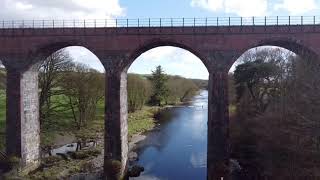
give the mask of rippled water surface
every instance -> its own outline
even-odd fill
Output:
[[[147,137],[153,139],[139,150],[139,160],[137,164],[144,166],[145,170],[141,176],[137,178],[130,178],[136,180],[136,179],[185,180],[202,180],[206,179],[207,143],[207,105],[208,95],[207,91],[202,91],[199,95],[195,97],[189,106],[184,107],[172,108],[164,112],[161,116],[161,124],[158,131],[150,133],[151,134]]]

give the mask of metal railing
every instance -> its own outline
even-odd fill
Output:
[[[32,28],[90,28],[113,27],[180,27],[197,27],[220,26],[264,26],[287,25],[320,25],[320,17],[316,16],[272,16],[268,17],[227,17],[193,18],[152,18],[130,19],[98,19],[76,20],[20,20],[8,21],[6,20],[0,21],[0,28],[5,29]]]

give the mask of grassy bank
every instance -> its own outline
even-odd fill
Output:
[[[54,136],[58,134],[64,136],[74,136],[78,139],[93,139],[104,138],[98,136],[103,136],[104,132],[104,102],[100,102],[97,108],[97,114],[96,119],[88,123],[87,127],[83,128],[79,130],[72,126],[72,119],[66,119],[57,123],[53,126],[48,126],[44,129],[43,129],[41,134],[42,140],[42,146],[55,144],[56,140]],[[154,121],[154,114],[158,112],[158,107],[153,107],[145,106],[140,110],[138,110],[133,113],[128,113],[128,133],[129,139],[135,134],[142,133],[149,130],[153,128],[155,124]],[[67,115],[64,117],[68,117]]]
[[[86,127],[79,130],[75,127],[72,117],[72,111],[62,111],[53,115],[50,120],[43,123],[41,129],[41,146],[45,147],[49,145],[54,146],[57,140],[56,136],[73,136],[77,138],[86,139],[90,139],[99,138],[96,136],[103,134],[104,126],[104,101],[98,102],[96,119],[90,121]],[[138,133],[142,133],[153,128],[155,124],[154,121],[154,114],[160,109],[157,107],[153,107],[145,106],[140,110],[138,110],[133,113],[128,113],[128,134],[129,138],[133,135]],[[4,151],[5,137],[5,125],[6,99],[4,91],[0,91],[0,151]],[[54,101],[60,103],[64,101],[62,96],[54,97]]]
[[[128,132],[129,140],[132,135],[145,132],[151,129],[155,126],[155,121],[154,117],[157,112],[158,114],[159,108],[157,107],[150,107],[146,106],[139,110],[133,113],[129,113],[128,118]]]
[[[45,168],[41,168],[27,176],[23,176],[24,179],[49,179],[54,177],[65,178],[71,175],[79,173],[86,173],[95,171],[96,169],[93,164],[96,159],[102,159],[102,156],[98,157],[102,149],[102,145],[100,144],[95,148],[89,151],[79,151],[77,159],[67,160],[60,157],[51,157],[43,159],[42,161]],[[80,130],[77,130],[67,123],[68,121],[66,120],[56,125],[51,128],[42,130],[41,137],[42,135],[42,144],[47,144],[54,143],[54,136],[57,134],[64,135],[73,134],[75,137],[84,139],[97,138],[103,138],[104,122],[103,118],[104,116],[103,103],[100,103],[97,109],[98,114],[96,119],[90,122],[87,127]],[[142,133],[149,130],[153,128],[155,124],[154,117],[155,113],[157,113],[159,109],[158,107],[143,107],[142,109],[137,111],[133,113],[128,113],[128,132],[129,140],[131,136],[138,133]]]
[[[82,159],[75,159],[71,161],[66,161],[61,158],[57,157],[53,157],[44,160],[44,163],[50,162],[51,166],[45,169],[46,170],[41,170],[25,178],[38,179],[46,179],[54,177],[59,177],[63,178],[67,177],[72,174],[92,172],[97,169],[93,166],[93,160],[97,157],[96,150],[102,150],[102,146],[100,144],[95,150],[84,152],[80,156],[86,157]],[[143,107],[142,110],[139,110],[133,113],[128,114],[128,132],[129,140],[132,135],[139,133],[142,133],[153,128],[155,124],[154,118],[154,114],[158,112],[158,107]],[[92,122],[87,128],[82,130],[75,133],[77,137],[81,136],[85,138],[91,138],[93,134],[98,134],[102,135],[104,127],[103,115],[103,111],[101,111],[98,119]],[[103,158],[101,155],[99,158]]]
[[[41,130],[41,147],[52,146],[59,144],[59,138],[68,136],[85,141],[89,139],[103,139],[104,129],[104,101],[102,101],[97,104],[96,118],[88,122],[87,126],[80,129],[80,130],[74,125],[74,121],[72,118],[72,112],[68,110],[62,110],[57,112],[44,122],[42,123]],[[103,157],[99,155],[103,148],[101,144],[89,151],[79,151],[79,158],[68,160],[56,156],[42,159],[43,167],[46,168],[41,168],[27,176],[24,176],[23,179],[49,179],[53,177],[65,178],[73,174],[88,172],[93,172],[96,168],[93,164],[94,161],[100,161],[96,159],[103,159]],[[128,114],[128,132],[129,140],[135,134],[143,133],[152,129],[155,125],[155,116],[161,108],[157,107],[143,106],[142,109]],[[0,146],[1,150],[4,150],[5,134],[5,94],[2,90],[0,93],[0,135]],[[63,104],[65,97],[61,95],[53,98],[53,102]]]

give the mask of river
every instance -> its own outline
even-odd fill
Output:
[[[170,108],[162,112],[159,120],[160,124],[156,129],[147,134],[147,139],[142,142],[137,152],[139,156],[138,161],[131,163],[140,165],[145,168],[144,172],[138,177],[129,179],[136,180],[142,180],[146,179],[151,180],[176,180],[180,179],[187,180],[202,180],[206,179],[207,170],[206,166],[207,160],[207,115],[208,93],[207,91],[201,91],[199,95],[195,96],[190,103],[190,105],[179,107]]]

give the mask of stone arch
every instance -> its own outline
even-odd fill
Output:
[[[95,53],[83,43],[76,41],[64,41],[58,42],[41,44],[34,48],[28,48],[26,51],[25,57],[15,57],[11,62],[9,57],[4,57],[8,59],[4,64],[8,67],[10,67],[7,77],[9,83],[7,83],[8,89],[14,89],[11,91],[7,91],[7,140],[6,153],[9,155],[13,155],[21,158],[22,166],[29,168],[32,170],[38,167],[41,158],[40,145],[41,137],[40,139],[39,103],[38,80],[39,66],[41,62],[45,61],[46,58],[57,51],[69,47],[76,46],[83,47],[95,55]],[[96,56],[100,63],[102,64],[99,58]]]
[[[139,46],[128,52],[116,52],[114,56],[110,53],[110,57],[106,57],[108,64],[104,64],[106,68],[111,68],[110,72],[106,73],[107,83],[106,97],[108,100],[106,106],[106,116],[106,128],[105,133],[107,137],[113,137],[111,138],[105,139],[105,154],[106,154],[104,162],[107,168],[110,160],[116,160],[121,162],[121,174],[124,174],[127,168],[128,150],[128,126],[127,121],[128,117],[127,100],[127,71],[133,62],[142,54],[147,51],[158,47],[169,46],[182,49],[191,53],[201,60],[209,72],[209,63],[207,63],[201,54],[197,49],[182,43],[177,42],[173,40],[153,39],[150,41],[145,41],[139,44]],[[106,167],[105,172],[107,177],[114,177],[112,176]]]
[[[157,39],[153,39],[153,40],[143,43],[143,45],[142,45],[137,48],[129,55],[128,62],[126,65],[124,70],[127,71],[133,62],[140,56],[144,53],[150,50],[158,47],[169,46],[177,48],[180,48],[189,52],[196,56],[197,58],[201,60],[201,61],[209,72],[210,67],[210,63],[206,61],[206,57],[205,59],[201,54],[201,53],[197,48],[193,48],[183,43],[177,42],[174,40],[167,40]]]
[[[28,62],[28,67],[27,65],[26,70],[30,69],[31,68],[37,68],[37,64],[43,61],[52,54],[62,49],[70,47],[80,47],[84,48],[89,51],[94,55],[95,55],[101,64],[102,64],[102,62],[95,51],[94,48],[92,48],[85,43],[82,42],[77,40],[71,40],[67,41],[63,41],[51,43],[40,45],[37,49],[33,50],[31,50],[27,58]]]
[[[252,43],[241,51],[238,56],[234,59],[233,58],[233,62],[229,68],[236,63],[240,57],[249,51],[255,49],[255,48],[268,47],[272,47],[281,49],[285,51],[288,51],[300,57],[304,60],[308,61],[309,60],[320,60],[320,52],[315,50],[317,49],[313,46],[303,41],[307,41],[305,40],[301,40],[294,38],[269,38],[267,39],[260,40],[253,43]]]
[[[309,57],[317,57],[318,55],[317,53],[313,51],[313,50],[302,43],[296,40],[290,39],[278,39],[276,40],[265,40],[260,42],[255,46],[264,46],[268,45],[281,47],[291,51],[302,57],[308,56]]]
[[[245,48],[232,60],[227,69],[229,70],[236,61],[245,53],[249,50],[252,49],[259,47],[266,46],[273,46],[286,49],[298,55],[303,58],[310,59],[318,59],[320,55],[311,48],[303,44],[303,42],[292,38],[273,38],[271,39],[266,39],[255,42],[251,44],[247,47]]]

